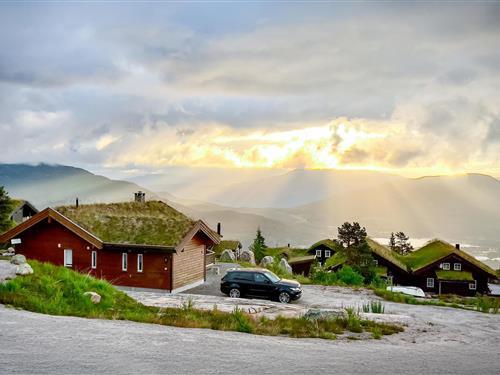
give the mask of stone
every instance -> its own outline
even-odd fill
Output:
[[[17,254],[13,256],[10,261],[13,264],[18,265],[25,264],[26,262],[26,258],[24,255],[20,254]]]
[[[97,304],[100,303],[101,299],[101,297],[98,293],[90,291],[83,293],[84,296],[89,296],[91,301],[93,304]]]
[[[11,256],[15,255],[15,249],[13,247],[9,247],[3,254],[5,256]]]
[[[279,263],[279,267],[284,271],[289,274],[292,274],[292,268],[289,264],[285,258],[282,258]]]
[[[17,266],[7,261],[0,260],[0,283],[3,283],[4,281],[12,279],[16,277],[16,272]]]
[[[315,321],[316,320],[333,320],[339,318],[341,319],[346,318],[347,315],[345,309],[309,309],[304,315],[303,317],[309,320]]]
[[[23,263],[16,266],[16,274],[19,275],[26,275],[33,274],[34,272],[31,266],[27,263]]]
[[[260,265],[265,268],[266,267],[273,264],[274,262],[274,257],[272,256],[266,256],[262,258]]]
[[[253,251],[249,250],[242,250],[240,254],[239,260],[250,263],[253,265],[255,265],[255,257]]]
[[[235,262],[236,260],[235,254],[231,250],[227,249],[222,252],[220,258],[218,259],[222,262]]]

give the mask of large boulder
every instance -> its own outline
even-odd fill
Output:
[[[16,277],[16,272],[17,266],[7,261],[4,261],[0,260],[0,283],[3,283],[4,281],[12,279]]]
[[[315,309],[310,309],[305,313],[303,317],[309,320],[315,321],[318,320],[334,320],[339,318],[342,319],[347,316],[345,309],[319,309],[313,308]]]
[[[13,256],[10,261],[13,264],[18,265],[25,264],[26,262],[26,258],[24,255],[20,254],[17,254]]]
[[[253,265],[255,265],[255,257],[253,251],[249,250],[242,250],[240,254],[239,260],[250,263]]]
[[[279,267],[284,271],[289,274],[292,274],[292,268],[289,264],[285,258],[282,258],[279,263]]]
[[[222,252],[220,258],[218,259],[222,262],[235,262],[236,260],[236,258],[234,252],[228,249],[227,249]]]
[[[3,254],[5,256],[11,256],[15,255],[15,249],[13,247],[9,247]]]
[[[83,293],[84,296],[89,296],[90,299],[93,304],[97,304],[100,303],[101,299],[101,297],[98,293],[90,291]]]
[[[23,263],[16,266],[16,274],[19,275],[26,275],[33,274],[34,272],[31,266],[27,263]]]
[[[266,256],[262,258],[261,261],[260,265],[265,268],[266,267],[273,264],[274,262],[274,257],[272,256]]]

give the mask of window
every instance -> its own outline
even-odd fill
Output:
[[[267,277],[260,273],[255,273],[254,276],[255,282],[262,283],[264,283],[270,280]]]
[[[70,249],[65,249],[64,252],[64,266],[67,267],[71,267],[73,266],[72,257],[72,250]]]
[[[442,263],[442,269],[445,270],[450,270],[450,263]]]
[[[143,272],[143,254],[138,254],[137,257],[137,272]]]
[[[127,255],[128,257],[127,253],[122,253],[122,271],[127,271]]]
[[[393,285],[393,277],[394,276],[390,275],[388,276],[387,277],[387,284],[389,285]]]
[[[434,278],[427,278],[427,281],[426,286],[429,288],[434,288]]]
[[[316,249],[316,257],[321,257],[322,256],[322,252],[319,248],[317,251]]]
[[[97,267],[97,253],[96,251],[92,251],[91,256],[91,267],[92,269],[96,269]]]
[[[378,261],[379,260],[375,259],[373,261],[374,266],[378,266]]]
[[[457,271],[461,271],[461,263],[454,263],[454,270]]]
[[[325,257],[328,258],[331,256],[331,251],[329,250],[325,250]]]
[[[477,288],[477,281],[475,280],[471,283],[469,283],[469,289],[472,290],[476,290]]]
[[[249,272],[239,272],[235,275],[234,279],[240,281],[249,281],[253,282],[254,278],[253,273]]]

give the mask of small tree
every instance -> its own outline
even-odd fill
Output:
[[[396,237],[395,241],[396,245],[395,244],[395,249],[398,253],[402,255],[406,255],[413,251],[413,247],[409,241],[409,237],[404,234],[405,233],[400,231],[396,233],[395,237]]]
[[[0,186],[0,233],[2,233],[9,229],[14,225],[10,217],[12,209],[13,203],[12,199],[10,198],[8,194],[5,190],[3,186]]]
[[[389,246],[391,249],[392,250],[396,251],[396,240],[394,232],[391,232],[391,235],[389,241]]]
[[[346,221],[342,226],[338,228],[338,239],[341,244],[346,248],[352,245],[358,245],[365,241],[367,234],[365,228],[360,226],[361,225],[357,222],[350,223]]]
[[[256,236],[250,248],[254,253],[254,254],[256,261],[259,261],[264,257],[265,253],[265,249],[267,249],[267,245],[265,243],[265,239],[263,236],[259,227],[257,230]]]

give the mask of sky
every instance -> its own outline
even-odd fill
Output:
[[[241,168],[334,168],[383,170],[410,176],[475,172],[500,175],[500,3],[363,2],[243,3],[109,2],[56,2],[22,3],[0,2],[0,163],[53,163],[73,165],[108,174],[155,172],[171,166]]]

